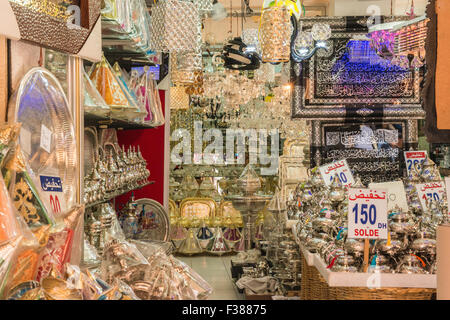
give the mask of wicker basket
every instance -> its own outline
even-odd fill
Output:
[[[310,290],[310,294],[309,296],[310,300],[328,300],[329,298],[329,290],[330,288],[325,280],[321,275],[317,269],[317,268],[313,267],[309,267],[310,269],[311,274],[310,279],[311,277]]]
[[[330,291],[329,299],[332,300],[431,300],[436,290],[435,289],[417,288],[387,288],[371,289],[364,287],[330,287]]]
[[[301,259],[302,263],[301,284],[300,296],[301,300],[308,300],[311,298],[309,297],[311,280],[310,278],[311,274],[310,268],[307,264],[305,257],[302,254]]]

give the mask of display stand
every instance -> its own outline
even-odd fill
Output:
[[[310,253],[300,244],[302,259],[301,300],[431,300],[436,291],[437,281],[436,275],[417,274],[359,273],[331,272],[326,266],[324,262],[319,255]]]

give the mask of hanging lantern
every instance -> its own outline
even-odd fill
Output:
[[[285,62],[289,61],[290,53],[290,48],[292,29],[290,18],[289,9],[285,5],[281,6],[275,6],[264,9],[262,13],[261,32],[262,61],[274,63]]]
[[[198,50],[198,43],[197,39],[198,31],[198,26],[201,22],[199,12],[197,6],[193,3],[188,1],[168,0],[160,1],[152,7],[151,26],[150,25],[151,33],[150,43],[152,49],[159,52],[172,52],[187,51],[194,52]]]
[[[202,54],[201,43],[202,45],[201,32],[201,25],[200,20],[196,26],[196,39],[195,37],[196,46],[195,50],[183,52],[172,53],[171,68],[171,78],[173,84],[182,86],[185,85],[195,85],[198,76],[198,72],[201,72],[203,67]]]

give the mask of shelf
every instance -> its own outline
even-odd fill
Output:
[[[105,116],[101,116],[88,113],[85,113],[84,120],[84,126],[86,127],[93,126],[101,128],[115,128],[121,130],[121,129],[125,130],[146,129],[151,129],[156,127],[151,125],[136,122],[118,119],[114,119],[110,117]]]
[[[125,62],[143,65],[155,65],[154,60],[155,54],[145,48],[140,47],[136,41],[127,33],[123,30],[119,24],[113,20],[102,18],[102,45],[105,56],[120,62]]]
[[[149,185],[151,185],[155,183],[155,181],[149,181],[149,182],[145,184],[134,189],[127,190],[126,192],[120,193],[116,193],[113,195],[107,198],[93,203],[88,204],[87,203],[85,207],[88,208],[93,207],[98,205],[109,201],[117,197],[128,193],[128,192],[141,189]]]

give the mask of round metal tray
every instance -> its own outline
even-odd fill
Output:
[[[40,175],[57,175],[61,178],[67,208],[61,208],[62,211],[68,210],[74,206],[76,201],[76,175],[77,165],[75,132],[68,102],[63,89],[57,78],[46,69],[40,67],[36,67],[27,72],[21,81],[19,86],[9,103],[9,116],[11,120],[22,124],[21,134],[19,140],[22,152],[34,179],[38,180]],[[41,188],[37,188],[41,194]],[[47,139],[48,143],[44,143]]]
[[[152,215],[151,220],[150,218],[146,228],[145,222],[143,228],[144,228],[143,232],[139,234],[137,240],[150,240],[169,241],[170,231],[170,226],[169,217],[166,211],[163,206],[156,201],[151,199],[144,198],[136,200],[137,206],[137,212],[141,213],[144,207],[145,211],[148,216]]]

